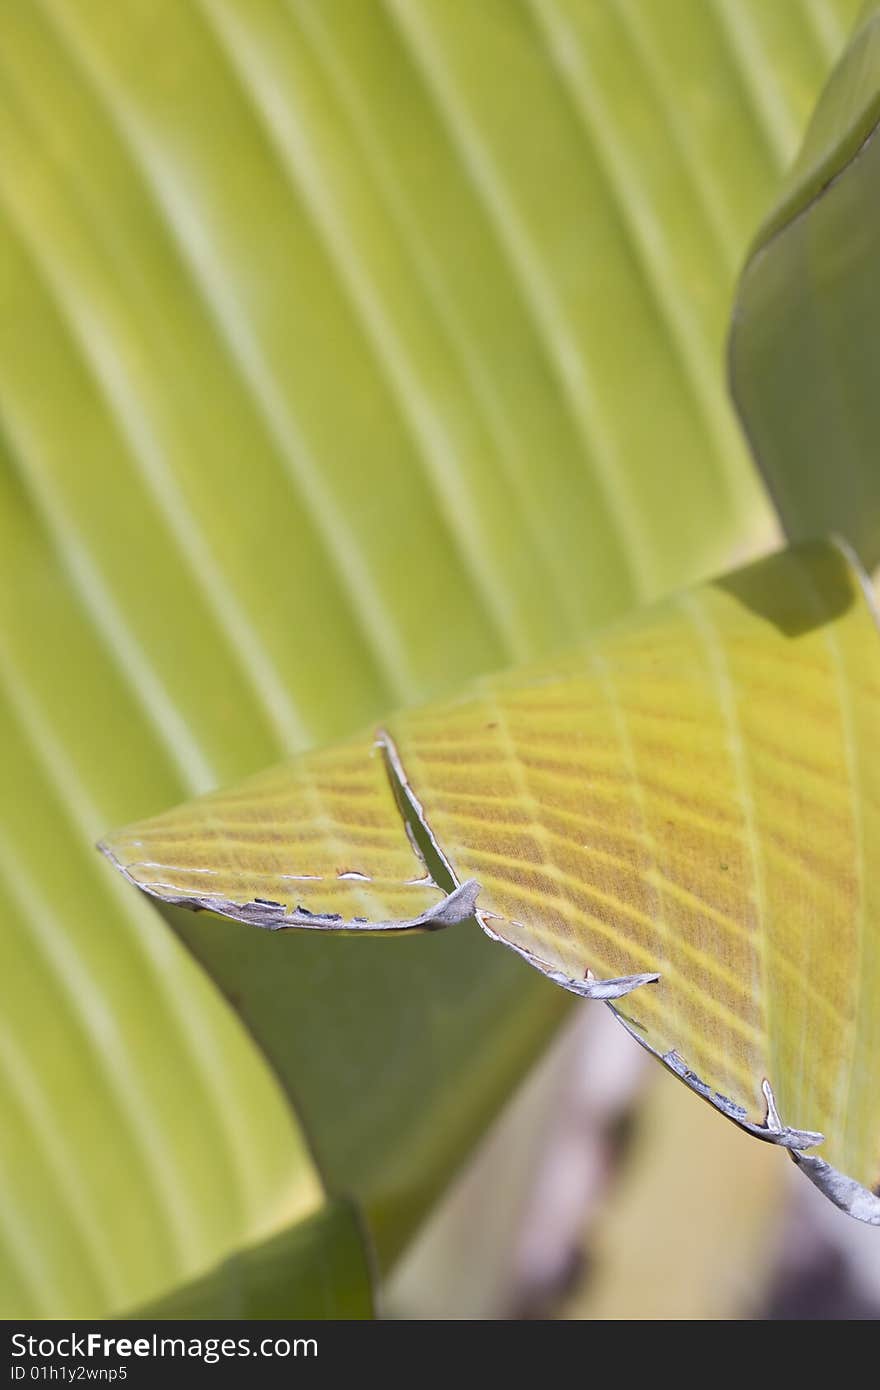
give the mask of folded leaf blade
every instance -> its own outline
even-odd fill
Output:
[[[250,893],[270,881],[281,896],[271,925],[313,926],[342,904],[345,927],[371,929],[402,908],[397,926],[415,925],[413,905],[476,881],[480,924],[559,984],[602,997],[603,982],[624,982],[616,1009],[632,1034],[730,1118],[773,1142],[799,1149],[826,1139],[821,1158],[869,1189],[878,1182],[880,1112],[870,1084],[880,1050],[880,903],[864,868],[880,850],[880,640],[859,576],[839,548],[815,543],[765,560],[615,625],[560,657],[479,681],[460,699],[393,715],[377,736],[291,762],[219,797],[203,798],[109,841],[110,850],[130,877],[156,895],[180,903],[198,874],[236,870]],[[430,841],[425,856],[401,811],[401,794]],[[149,844],[151,869],[130,858],[133,840]],[[281,871],[314,877],[284,895]],[[364,878],[350,879],[340,865],[358,866]],[[345,789],[370,788],[362,804]],[[468,916],[468,897],[448,920]],[[363,866],[382,869],[373,886]],[[263,828],[242,839],[240,824]],[[304,922],[297,895],[309,897]],[[197,905],[224,907],[203,894]]]

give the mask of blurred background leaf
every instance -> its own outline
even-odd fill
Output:
[[[788,533],[796,539],[836,531],[856,547],[870,571],[880,563],[880,470],[876,461],[880,414],[875,367],[880,316],[880,146],[875,134],[880,114],[880,6],[872,0],[864,8],[850,44],[821,98],[799,157],[755,243],[739,286],[730,346],[732,388],[747,431]]]
[[[128,1316],[147,1320],[232,1319],[364,1319],[372,1316],[371,1274],[355,1211],[348,1203],[330,1202],[292,1227],[255,1246],[236,1252],[215,1271]]]
[[[382,944],[288,939],[279,947],[237,927],[208,945],[286,995],[300,1121],[294,1120],[259,1052],[153,911],[120,886],[90,848],[102,830],[248,772],[286,752],[341,736],[397,703],[434,695],[511,657],[539,655],[585,627],[763,544],[773,527],[724,397],[718,363],[733,276],[747,238],[772,196],[853,11],[847,0],[579,4],[307,3],[44,0],[3,10],[0,50],[0,540],[3,937],[2,1016],[2,1311],[7,1315],[99,1316],[152,1298],[319,1207],[322,1192],[299,1123],[332,1189],[361,1197],[387,1262],[558,1019],[562,995],[472,932]]]
[[[880,1225],[880,1113],[874,1070],[880,1047],[880,903],[869,868],[880,855],[880,761],[875,734],[880,718],[880,641],[863,574],[829,541],[792,547],[640,610],[547,659],[478,679],[453,699],[394,714],[383,723],[384,748],[392,750],[397,800],[374,732],[312,752],[114,833],[104,847],[126,878],[158,899],[273,928],[305,923],[318,936],[344,927],[357,936],[443,907],[459,922],[474,909],[479,926],[574,994],[606,997],[633,1036],[732,1120],[794,1150],[822,1148],[799,1162],[817,1183],[828,1162],[862,1186],[853,1200],[821,1184],[846,1209]],[[212,955],[224,985],[241,990],[241,1010],[294,1090],[286,996]],[[205,953],[221,923],[211,914],[186,935]],[[412,810],[411,845],[401,800]],[[426,858],[415,852],[421,830]]]
[[[732,1320],[753,1316],[767,1299],[772,1270],[769,1254],[778,1236],[789,1169],[770,1148],[720,1125],[708,1106],[696,1104],[671,1077],[660,1074],[640,1112],[618,1182],[585,1239],[585,1274],[560,1311],[563,1317],[594,1320]]]
[[[583,1264],[584,1232],[601,1209],[614,1182],[632,1113],[640,1102],[645,1085],[659,1071],[604,1008],[575,1008],[538,1064],[492,1126],[393,1271],[387,1283],[386,1302],[393,1316],[438,1319],[494,1319],[527,1316],[546,1317],[558,1312],[563,1295],[571,1293]]]

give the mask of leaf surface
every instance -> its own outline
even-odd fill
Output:
[[[819,543],[769,558],[621,622],[561,657],[480,681],[456,701],[392,715],[375,734],[337,750],[306,755],[257,778],[115,834],[104,847],[131,880],[160,900],[204,908],[265,927],[357,931],[435,927],[476,914],[484,931],[575,994],[610,999],[628,1031],[695,1090],[743,1128],[795,1152],[824,1145],[801,1161],[839,1203],[865,1219],[879,1222],[880,1119],[875,1080],[880,1044],[880,901],[869,869],[880,849],[880,635],[859,575],[839,549]],[[388,882],[390,838],[405,858],[396,888]],[[832,1165],[860,1186],[851,1192],[817,1164]]]
[[[872,572],[880,562],[880,477],[876,464],[880,419],[874,368],[880,320],[880,147],[876,134],[880,111],[880,6],[867,4],[849,46],[827,85],[781,200],[759,235],[740,282],[730,342],[730,362],[733,393],[755,452],[789,535],[796,539],[835,531],[850,541]]]
[[[675,0],[595,6],[428,3],[41,0],[3,8],[0,38],[0,845],[3,1184],[0,1309],[7,1317],[107,1315],[150,1299],[289,1225],[323,1200],[312,1151],[331,1187],[364,1201],[383,1260],[391,1258],[554,1026],[561,999],[480,936],[460,929],[374,948],[313,935],[277,943],[178,913],[178,926],[250,1018],[294,1090],[295,1119],[259,1052],[150,907],[119,886],[91,849],[102,830],[244,776],[292,751],[345,738],[392,706],[433,697],[513,656],[534,658],[663,587],[689,582],[762,538],[770,523],[716,373],[734,272],[844,35],[852,0],[807,0],[782,7]]]

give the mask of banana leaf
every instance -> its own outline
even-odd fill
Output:
[[[512,658],[535,659],[663,589],[693,581],[762,543],[773,527],[716,372],[736,267],[843,39],[851,3],[705,5],[699,0],[595,6],[428,3],[38,0],[4,8],[0,29],[0,655],[2,1006],[0,1309],[7,1316],[100,1316],[147,1303],[322,1209],[326,1186],[364,1202],[382,1260],[388,1263],[557,1023],[564,997],[464,927],[378,947],[312,936],[287,943],[283,972],[228,923],[224,986],[234,1006],[247,971],[295,1024],[288,1047],[300,1068],[295,1111],[235,1014],[158,917],[93,855],[101,831],[245,775],[283,755],[344,738],[395,705],[433,698]]]
[[[101,848],[127,879],[157,900],[265,928],[279,961],[289,932],[391,935],[441,929],[474,917],[486,933],[573,995],[608,1001],[629,1033],[710,1104],[749,1133],[784,1148],[833,1202],[861,1220],[880,1225],[880,1107],[875,1080],[880,1044],[880,894],[870,869],[880,851],[880,636],[866,581],[841,549],[818,543],[779,554],[644,611],[555,658],[480,680],[455,700],[393,715],[357,739],[300,757],[114,834]],[[283,1076],[295,1085],[287,1012],[250,988],[239,1000]],[[186,936],[214,972],[229,966],[211,921]]]

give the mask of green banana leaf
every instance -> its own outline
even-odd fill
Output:
[[[103,829],[240,777],[284,754],[345,736],[394,704],[433,697],[511,657],[536,658],[637,601],[694,579],[762,541],[771,524],[715,372],[739,254],[776,186],[852,14],[846,1],[769,7],[676,0],[595,6],[438,3],[175,3],[171,0],[35,0],[0,17],[0,710],[3,920],[0,1295],[5,1316],[95,1316],[143,1304],[322,1208],[324,1187],[362,1200],[382,1259],[388,1262],[560,1017],[562,995],[467,928],[382,945],[309,939],[286,943],[284,971],[270,939],[226,925],[211,940],[238,975],[287,1010],[286,1050],[297,1071],[295,1115],[264,1058],[152,909],[127,890],[90,848]]]
[[[836,531],[855,546],[870,571],[880,563],[880,470],[876,464],[880,417],[875,368],[880,322],[880,148],[876,135],[880,112],[880,7],[872,1],[864,9],[850,44],[821,99],[801,152],[776,207],[757,238],[739,287],[730,345],[732,389],[753,448],[789,534],[795,538]]]

